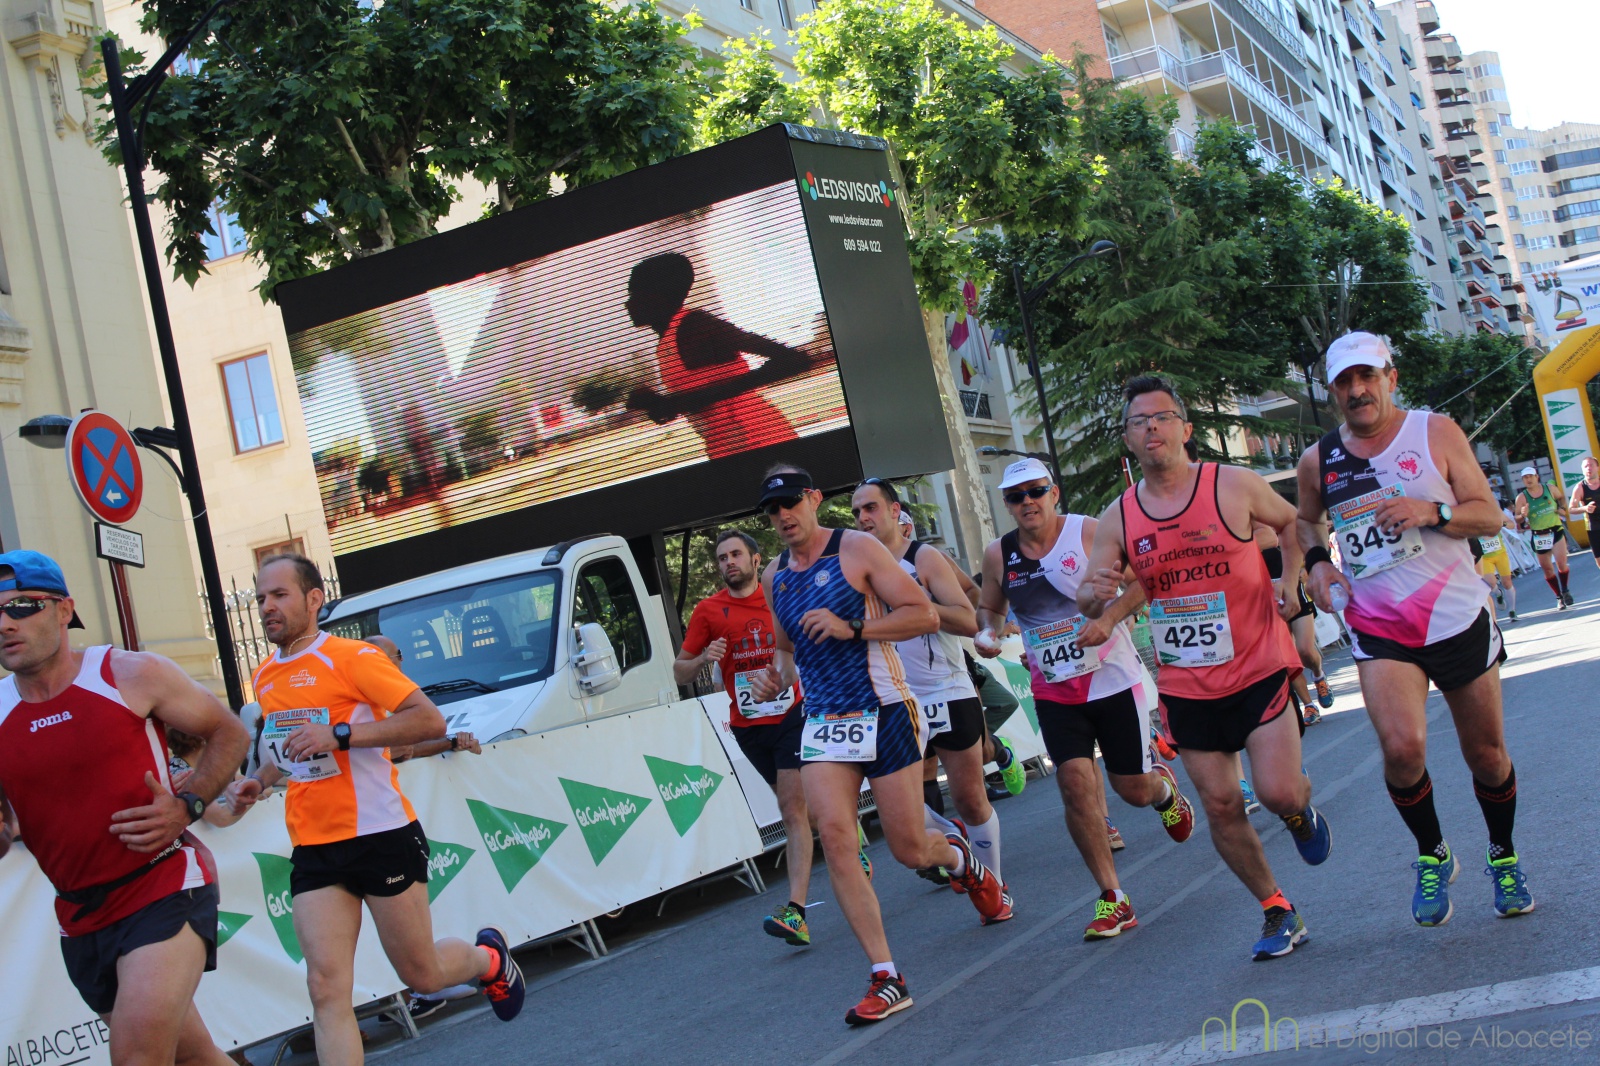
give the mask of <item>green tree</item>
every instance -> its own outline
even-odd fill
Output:
[[[176,72],[157,88],[143,137],[151,166],[163,176],[155,194],[170,216],[168,258],[191,285],[203,270],[207,212],[218,200],[235,214],[267,271],[263,299],[281,282],[432,235],[469,177],[493,191],[488,213],[501,212],[680,153],[690,144],[697,78],[684,76],[695,58],[683,24],[662,14],[651,0],[615,5],[596,0],[392,0],[378,5],[345,0],[278,0],[225,7]],[[207,6],[207,0],[147,0],[142,27],[166,40],[184,33]],[[106,121],[99,132],[109,158],[118,159],[114,128]]]
[[[1532,370],[1544,353],[1540,349],[1525,347],[1521,338],[1478,331],[1460,337],[1421,332],[1412,336],[1396,351],[1395,364],[1400,373],[1400,389],[1408,403],[1451,416],[1469,434],[1497,452],[1527,454],[1543,451],[1543,423],[1532,381]]]

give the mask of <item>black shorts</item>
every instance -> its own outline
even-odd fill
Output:
[[[1287,670],[1279,670],[1233,694],[1213,699],[1200,699],[1163,695],[1168,729],[1178,750],[1234,752],[1242,751],[1251,732],[1281,715],[1289,703],[1289,674]]]
[[[983,706],[984,725],[990,735],[994,735],[999,729],[1020,707],[1020,703],[1009,687],[981,665],[974,671],[970,671],[976,686],[979,699]]]
[[[61,938],[61,948],[68,976],[89,1008],[100,1015],[112,1012],[118,993],[117,961],[139,948],[172,940],[186,924],[198,934],[206,945],[205,972],[216,970],[219,892],[215,884],[175,892],[154,902],[100,930],[78,936]]]
[[[1316,614],[1315,606],[1308,596],[1303,583],[1296,586],[1296,594],[1300,608],[1294,616],[1288,620],[1291,624],[1299,619],[1309,617],[1314,619]]]
[[[948,701],[951,729],[932,736],[926,744],[926,753],[931,756],[935,749],[943,751],[964,751],[983,739],[985,728],[982,703],[975,697]],[[924,718],[925,728],[928,721]]]
[[[798,770],[800,766],[800,751],[805,715],[802,702],[794,704],[784,716],[755,724],[732,727],[732,733],[744,755],[770,787],[775,789],[778,770]]]
[[[1352,629],[1352,654],[1357,662],[1379,659],[1412,663],[1420,668],[1440,692],[1450,692],[1467,685],[1507,658],[1500,630],[1485,607],[1471,626],[1459,634],[1420,648],[1406,647],[1388,639],[1364,634]]]
[[[294,846],[291,856],[290,896],[337,885],[357,896],[393,897],[400,894],[412,885],[428,882],[429,845],[419,822],[414,821],[405,826],[333,843]]]
[[[1133,688],[1079,704],[1065,704],[1044,700],[1035,700],[1040,732],[1050,758],[1059,766],[1074,758],[1093,759],[1097,742],[1107,773],[1132,776],[1149,772],[1153,767],[1150,751],[1150,722],[1148,714],[1140,709]]]

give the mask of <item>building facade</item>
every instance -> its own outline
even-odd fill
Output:
[[[75,646],[119,642],[108,564],[97,559],[92,521],[68,482],[63,452],[42,449],[19,437],[20,424],[39,416],[98,408],[132,428],[167,425],[134,248],[128,228],[120,178],[88,136],[93,106],[82,81],[105,13],[91,0],[0,0],[0,364],[0,549],[41,549],[61,562],[86,630],[71,632]],[[145,455],[143,507],[127,526],[144,536],[146,567],[129,571],[140,646],[175,659],[192,675],[219,685],[214,646],[206,634],[196,566],[191,562],[185,500],[163,462]]]

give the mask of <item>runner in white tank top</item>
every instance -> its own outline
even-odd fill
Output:
[[[1534,906],[1512,842],[1517,779],[1504,740],[1499,669],[1505,650],[1487,604],[1488,590],[1477,577],[1466,538],[1496,534],[1504,520],[1464,432],[1446,416],[1398,409],[1393,396],[1399,379],[1386,341],[1369,333],[1351,333],[1335,342],[1326,353],[1328,384],[1346,422],[1304,453],[1298,465],[1299,537],[1309,571],[1307,584],[1318,606],[1331,610],[1330,589],[1337,583],[1349,598],[1347,613],[1364,701],[1383,750],[1389,795],[1418,843],[1417,884],[1412,903],[1414,921],[1425,926],[1441,925],[1454,913],[1448,887],[1459,872],[1458,858],[1444,842],[1425,759],[1427,683],[1431,681],[1446,697],[1489,832],[1488,872],[1494,884],[1494,909],[1501,918],[1528,912]],[[1329,561],[1327,520],[1331,514],[1344,572]]]
[[[1075,593],[1088,570],[1097,521],[1081,515],[1058,515],[1059,492],[1048,470],[1038,459],[1024,459],[1007,467],[1000,488],[1016,529],[986,546],[976,649],[987,658],[1000,653],[995,635],[1011,610],[1022,630],[1039,729],[1056,770],[1071,837],[1102,892],[1084,939],[1106,939],[1138,924],[1129,899],[1122,890],[1103,825],[1105,814],[1104,788],[1096,771],[1095,752],[1098,744],[1112,788],[1131,806],[1156,808],[1169,835],[1180,843],[1192,833],[1194,814],[1166,764],[1151,765],[1149,707],[1142,667],[1125,621],[1144,601],[1139,593],[1124,596],[1093,621],[1079,611]]]

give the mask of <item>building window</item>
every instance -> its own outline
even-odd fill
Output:
[[[1511,163],[1509,167],[1509,173],[1514,176],[1538,172],[1540,168],[1539,162],[1535,160],[1520,160]],[[1503,153],[1497,153],[1498,156]]]
[[[1520,209],[1513,205],[1508,205],[1506,208],[1507,217],[1514,220],[1519,218]]]
[[[284,435],[272,381],[269,357],[264,353],[224,363],[221,368],[225,392],[231,418],[236,453],[243,453],[282,442]]]
[[[1527,242],[1523,234],[1513,234],[1513,243],[1516,248],[1527,248]]]
[[[265,560],[275,555],[290,554],[304,556],[305,552],[303,540],[299,537],[289,540],[283,541],[253,549],[255,564],[258,571]]]
[[[1576,192],[1600,189],[1600,174],[1562,180],[1556,185],[1556,195],[1565,195]]]
[[[1507,150],[1523,150],[1531,147],[1530,139],[1517,137],[1507,137],[1504,141],[1504,145]]]
[[[235,214],[226,210],[219,202],[212,205],[207,214],[213,232],[200,234],[208,263],[247,251],[246,237]]]
[[[1554,215],[1555,221],[1562,222],[1574,218],[1600,214],[1600,200],[1588,200],[1562,206],[1557,208]]]
[[[1527,240],[1526,247],[1530,250],[1546,250],[1557,246],[1556,238],[1548,236],[1536,237]]]
[[[1600,227],[1592,226],[1577,229],[1562,235],[1560,241],[1560,247],[1568,247],[1600,241]],[[1553,240],[1550,238],[1542,238],[1542,240]]]
[[[1127,49],[1125,38],[1117,31],[1108,25],[1102,23],[1103,32],[1109,58],[1115,59],[1126,53]]]
[[[1501,178],[1501,185],[1502,191],[1508,192],[1512,192],[1515,188],[1514,184],[1510,178]]]
[[[792,30],[794,27],[794,21],[791,9],[791,4],[792,0],[776,0],[776,4],[780,23],[785,30]]]
[[[1500,164],[1505,164],[1507,161],[1507,155],[1504,150],[1496,149],[1494,152],[1495,161]]]
[[[1500,126],[1498,122],[1494,121],[1490,121],[1488,124],[1488,128],[1491,136],[1498,136],[1500,132]]]

